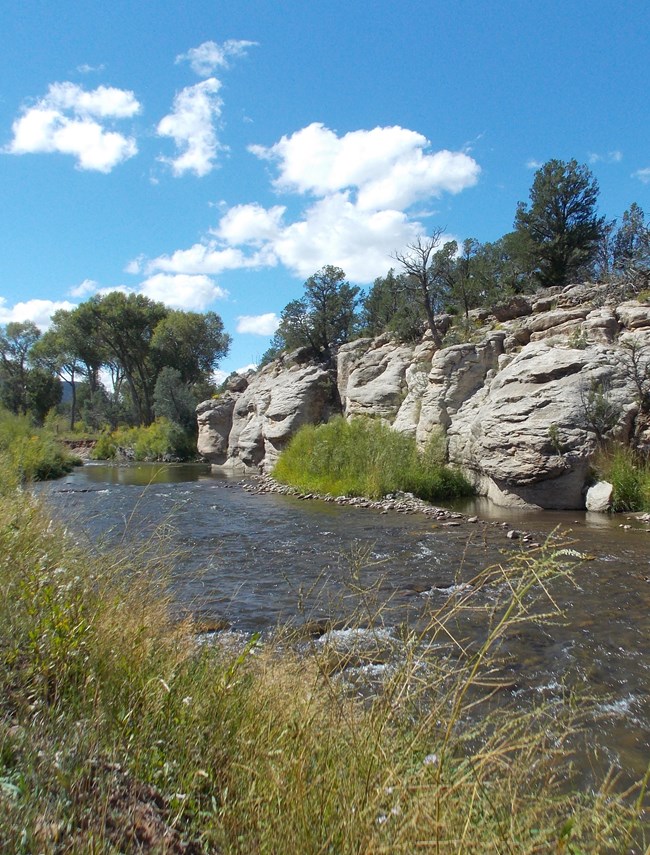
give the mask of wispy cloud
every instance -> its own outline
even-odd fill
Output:
[[[631,177],[635,178],[645,184],[650,183],[650,167],[647,167],[636,170]]]
[[[622,162],[623,156],[622,151],[614,150],[604,154],[594,153],[589,153],[588,159],[590,164],[603,163],[607,163],[609,164]]]
[[[198,76],[207,77],[211,75],[219,68],[229,68],[230,60],[245,56],[250,47],[257,46],[258,42],[243,40],[228,40],[221,44],[211,41],[207,41],[183,54],[178,55],[175,60],[177,64],[188,61],[192,69]]]

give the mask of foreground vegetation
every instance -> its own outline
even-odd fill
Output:
[[[431,611],[428,628],[418,634],[404,627],[393,651],[395,664],[371,698],[361,700],[344,679],[349,661],[326,640],[250,639],[234,645],[199,643],[192,620],[173,620],[161,552],[152,541],[107,555],[87,554],[68,540],[25,493],[7,491],[0,506],[0,846],[2,852],[254,852],[339,853],[431,851],[445,853],[629,852],[634,839],[644,847],[641,803],[643,787],[621,793],[612,775],[593,791],[574,784],[572,760],[588,708],[568,695],[524,710],[496,702],[507,690],[499,654],[499,642],[524,621],[551,620],[557,609],[546,596],[567,573],[567,550],[548,550],[481,573],[464,592]],[[371,592],[365,592],[350,627],[372,627],[380,639],[384,612],[373,608]],[[461,640],[464,617],[483,622],[483,641],[469,649]],[[352,566],[349,587],[360,593],[362,571]]]
[[[434,437],[423,453],[419,452],[414,439],[394,431],[378,420],[333,418],[327,424],[301,427],[277,462],[273,474],[278,481],[294,486],[301,490],[335,495],[364,496],[376,499],[398,491],[410,492],[420,498],[430,501],[448,500],[472,494],[472,487],[461,473],[445,465],[445,441],[443,436]]]

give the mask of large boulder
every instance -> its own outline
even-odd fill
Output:
[[[385,336],[375,339],[362,339],[341,347],[338,356],[338,383],[339,393],[346,417],[365,415],[384,418],[389,422],[393,421],[407,392],[406,372],[412,361],[414,349],[413,345],[396,342]]]
[[[460,407],[448,430],[450,460],[463,468],[474,481],[479,491],[501,505],[565,509],[584,507],[584,486],[597,440],[598,425],[595,420],[604,416],[594,411],[594,390],[603,390],[600,404],[606,405],[609,416],[616,414],[615,432],[625,439],[637,409],[635,395],[625,366],[612,348],[596,344],[579,349],[564,346],[551,347],[544,341],[530,343],[503,366],[477,394]],[[605,432],[612,424],[604,424],[599,427]]]
[[[606,513],[611,510],[613,497],[613,485],[606,481],[599,481],[588,489],[586,496],[586,509],[591,512],[600,513]]]
[[[272,363],[248,378],[248,383],[240,394],[228,393],[221,399],[202,403],[196,412],[199,425],[199,452],[212,463],[233,471],[244,472],[269,472],[283,449],[301,425],[323,422],[341,409],[333,371],[320,364],[289,359]]]
[[[216,399],[209,399],[199,404],[196,411],[198,427],[197,449],[199,454],[208,461],[216,465],[225,464],[228,454],[229,439],[233,421],[233,412],[236,399],[231,393],[226,393],[223,397]]]

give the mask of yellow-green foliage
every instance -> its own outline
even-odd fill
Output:
[[[128,449],[137,461],[157,461],[169,456],[186,459],[195,453],[195,444],[182,428],[165,418],[160,418],[147,427],[120,428],[115,431],[101,433],[93,452],[94,459],[112,459],[120,449]]]
[[[527,554],[510,567],[497,567],[478,575],[465,594],[432,611],[426,631],[395,639],[396,668],[373,699],[360,700],[338,677],[340,667],[327,645],[304,645],[292,653],[291,638],[252,640],[236,648],[197,643],[191,622],[173,622],[161,567],[152,544],[109,556],[82,554],[25,495],[16,494],[0,506],[0,852],[118,852],[351,853],[599,853],[631,851],[635,835],[643,852],[637,794],[620,797],[611,778],[600,790],[574,790],[570,773],[583,706],[565,695],[552,705],[513,709],[492,702],[500,684],[498,647],[502,638],[554,604],[532,609],[536,592],[552,594],[554,582],[565,574],[560,553]],[[485,640],[472,650],[454,637],[466,612],[473,625],[484,619]],[[381,626],[381,610],[372,620]]]
[[[337,495],[367,496],[375,499],[396,491],[411,492],[425,500],[441,500],[471,494],[471,486],[460,473],[444,465],[444,437],[435,437],[423,453],[419,452],[414,439],[391,429],[378,420],[336,418],[321,426],[306,426],[300,429],[278,460],[273,474],[280,481],[306,490]]]
[[[617,511],[635,511],[650,510],[650,466],[647,460],[636,454],[632,449],[622,446],[614,446],[602,452],[598,457],[596,466],[599,476],[613,485],[613,493],[612,510]]]
[[[31,480],[43,480],[57,477],[71,470],[75,461],[47,430],[36,428],[28,416],[18,416],[0,409],[0,464],[3,470],[3,481],[5,485],[20,483]]]

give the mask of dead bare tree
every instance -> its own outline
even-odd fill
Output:
[[[400,264],[410,283],[414,284],[424,308],[428,326],[431,332],[436,347],[442,347],[442,337],[436,323],[436,314],[445,285],[444,278],[432,263],[432,259],[440,246],[443,229],[437,228],[428,236],[418,236],[414,242],[407,245],[406,250],[402,252],[395,252],[392,257]]]

